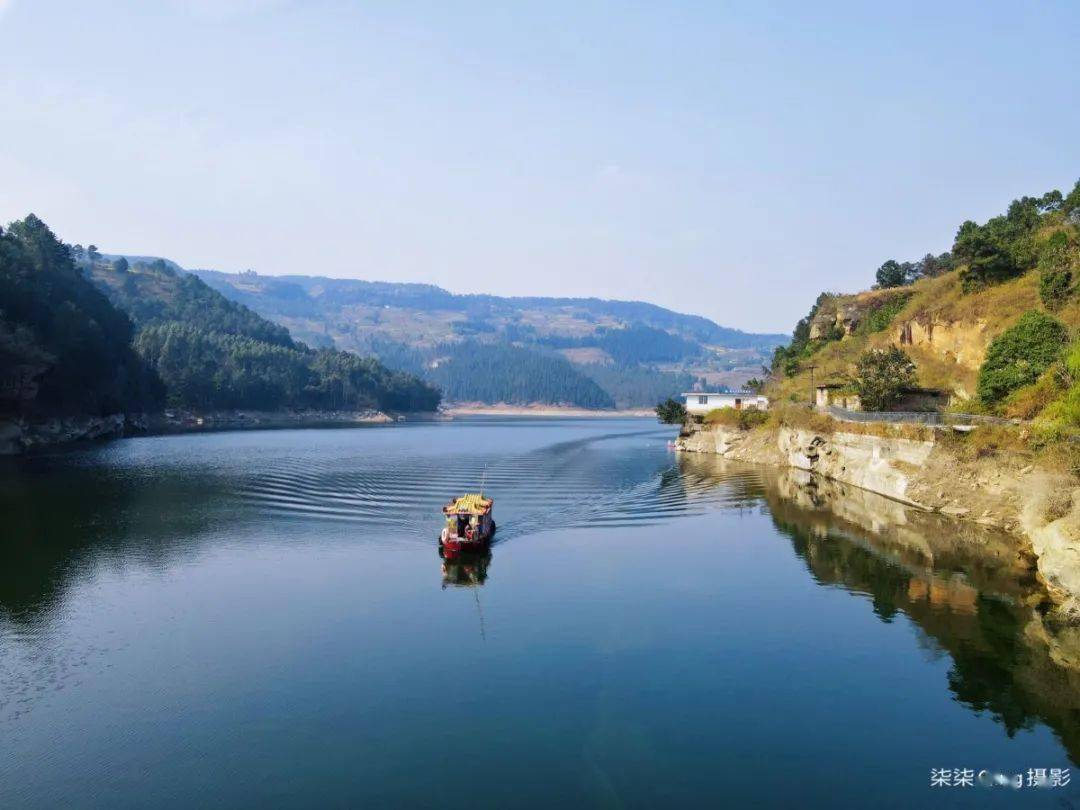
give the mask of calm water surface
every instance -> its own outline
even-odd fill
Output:
[[[915,513],[873,495],[796,475],[671,453],[672,431],[643,420],[473,420],[364,429],[229,433],[130,440],[0,465],[0,807],[255,806],[477,807],[782,805],[911,806],[916,803],[1073,806],[1076,784],[1057,790],[930,788],[931,767],[986,769],[1011,774],[1080,763],[1080,643],[1047,623],[1025,559],[1008,538]],[[482,482],[495,499],[500,538],[489,557],[466,564],[442,562],[436,551],[440,504]]]

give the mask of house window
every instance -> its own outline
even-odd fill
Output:
[[[706,396],[698,396],[698,404],[703,405],[707,405],[708,403],[708,397]]]

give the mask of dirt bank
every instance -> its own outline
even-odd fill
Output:
[[[43,420],[0,419],[0,455],[16,455],[29,451],[86,441],[133,436],[146,436],[221,430],[246,430],[348,426],[389,423],[403,419],[433,419],[435,414],[416,414],[392,416],[374,409],[354,412],[304,411],[226,411],[201,413],[182,411],[169,411],[163,414],[147,415],[130,415],[116,414],[104,417],[60,417]]]

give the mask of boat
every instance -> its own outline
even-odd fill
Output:
[[[492,517],[493,499],[486,497],[482,494],[469,493],[452,500],[445,505],[442,510],[447,519],[439,538],[440,548],[447,558],[462,553],[487,551],[497,526]]]

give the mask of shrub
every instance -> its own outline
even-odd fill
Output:
[[[859,396],[863,409],[870,411],[884,411],[898,400],[903,389],[914,385],[915,377],[915,364],[903,350],[894,345],[884,350],[870,350],[862,354],[858,359],[854,387]]]
[[[681,424],[686,420],[687,412],[684,404],[672,398],[668,399],[658,404],[655,409],[659,421],[665,424]]]
[[[746,430],[765,424],[770,417],[767,412],[751,408],[743,409],[737,409],[730,407],[725,407],[709,411],[704,418],[704,423],[711,425],[721,425]]]
[[[948,445],[962,460],[971,461],[996,455],[1000,452],[1019,457],[1030,457],[1030,449],[1021,431],[1014,425],[981,425],[968,433],[959,433],[952,431],[944,431],[939,434],[940,440]]]
[[[1036,381],[1051,364],[1059,358],[1067,338],[1067,331],[1064,325],[1052,317],[1036,310],[1031,310],[1021,316],[1017,323],[1005,331],[991,342],[978,376],[977,393],[984,404],[991,405],[999,403],[1013,392]]]
[[[896,316],[906,305],[912,296],[906,295],[899,295],[887,301],[881,306],[869,313],[863,323],[863,330],[867,333],[875,333],[883,331],[890,325]]]
[[[1073,287],[1074,269],[1078,263],[1077,250],[1069,244],[1066,234],[1060,231],[1052,235],[1043,249],[1038,265],[1040,274],[1039,294],[1044,305],[1051,310],[1059,309],[1069,297]]]
[[[1062,379],[1064,368],[1056,364],[1044,372],[1034,383],[1014,391],[1004,402],[1003,413],[1010,418],[1032,419],[1066,391],[1066,387]]]
[[[1040,298],[1047,309],[1056,310],[1068,299],[1072,284],[1072,271],[1067,268],[1056,267],[1040,270],[1040,279],[1039,290]]]
[[[1045,426],[1055,425],[1056,427],[1072,429],[1080,427],[1080,383],[1074,383],[1061,397],[1047,406],[1041,415]]]
[[[1073,382],[1080,382],[1080,340],[1076,340],[1071,345],[1065,354],[1064,363],[1066,373],[1069,374]]]

